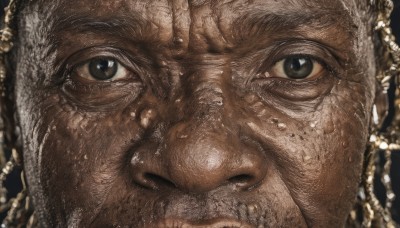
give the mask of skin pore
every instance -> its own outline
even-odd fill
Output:
[[[354,202],[360,179],[371,108],[375,93],[375,62],[366,3],[341,0],[234,0],[230,1],[186,0],[59,0],[55,1],[33,1],[21,11],[16,53],[15,102],[27,180],[35,208],[43,227],[325,227],[343,227]],[[312,69],[306,78],[288,78],[284,70],[289,58],[300,59],[311,64]]]

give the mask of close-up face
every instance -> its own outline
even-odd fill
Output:
[[[63,0],[51,1],[37,0],[25,5],[19,15],[14,95],[27,184],[39,222],[44,227],[331,227],[343,227],[354,204],[361,179],[363,159],[375,94],[376,67],[368,1],[328,0],[239,0],[227,1],[199,0],[194,1],[176,0]]]

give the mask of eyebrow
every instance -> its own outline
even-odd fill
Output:
[[[309,29],[314,29],[315,33],[320,33],[329,28],[336,27],[340,34],[344,34],[348,37],[354,35],[354,31],[351,30],[356,26],[352,18],[342,10],[333,10],[301,11],[294,11],[274,13],[275,12],[268,12],[257,10],[238,18],[234,24],[237,24],[233,29],[234,32],[240,39],[245,40],[249,37],[269,35],[270,36],[283,34],[287,34],[290,32],[300,33],[305,30],[306,34],[313,32]]]

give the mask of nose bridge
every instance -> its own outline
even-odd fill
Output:
[[[184,91],[184,97],[182,101],[184,108],[180,119],[170,127],[167,136],[168,141],[178,139],[182,140],[188,138],[195,138],[199,140],[208,141],[210,146],[214,140],[220,144],[229,138],[234,139],[234,127],[225,115],[230,111],[231,103],[228,101],[232,99],[227,88],[229,83],[228,76],[229,71],[225,70],[222,65],[211,67],[205,66],[187,76],[183,83]]]
[[[224,108],[228,105],[226,102],[229,91],[226,89],[229,82],[228,77],[228,71],[221,67],[214,66],[209,68],[205,66],[205,69],[200,69],[188,76],[184,81],[185,92],[187,100],[185,102],[188,109],[187,116],[184,118],[193,118],[198,119],[205,118],[211,121],[217,121],[222,118]]]
[[[185,78],[182,83],[185,90],[185,95],[183,101],[186,107],[184,113],[183,118],[175,124],[171,126],[167,134],[165,157],[165,161],[169,161],[168,168],[171,177],[182,177],[174,181],[185,182],[188,186],[191,179],[204,178],[204,175],[209,175],[219,173],[219,169],[226,169],[229,163],[225,160],[234,156],[230,147],[226,143],[229,138],[233,139],[234,135],[230,134],[223,123],[224,108],[229,104],[225,104],[227,94],[226,87],[227,80],[225,78],[227,73],[222,66],[203,66],[189,74]],[[193,181],[191,188],[201,189],[201,186],[197,186]],[[179,185],[184,185],[184,183],[176,183]],[[184,177],[183,173],[187,173]]]

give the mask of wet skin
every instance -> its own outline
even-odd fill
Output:
[[[367,139],[370,114],[375,92],[374,80],[375,70],[374,49],[370,36],[365,3],[340,0],[305,1],[239,0],[234,1],[134,0],[97,1],[91,0],[33,1],[21,12],[17,45],[17,67],[14,93],[28,186],[42,227],[178,227],[190,225],[217,227],[343,227],[354,202],[361,174],[363,153]],[[293,56],[311,58],[315,71],[308,77],[300,79],[289,78],[282,74],[281,61]],[[96,79],[88,69],[92,59],[114,59],[118,69],[115,77],[105,80]]]

